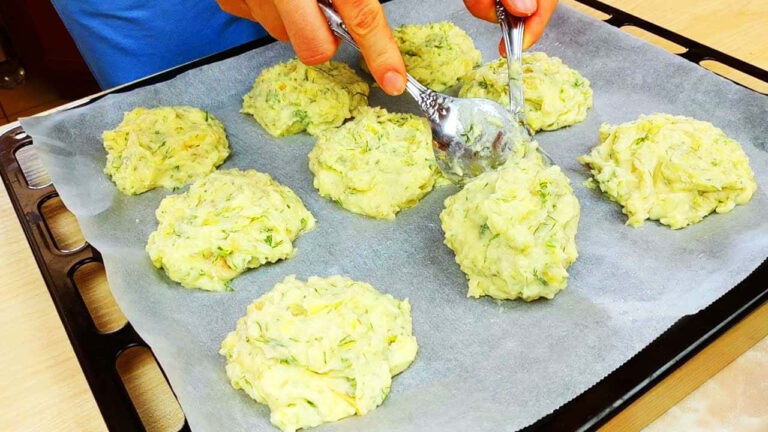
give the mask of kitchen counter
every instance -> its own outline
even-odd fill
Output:
[[[28,245],[4,187],[0,187],[0,279],[3,283],[0,300],[0,431],[100,431],[106,428]],[[648,425],[648,430],[768,430],[768,304],[764,304],[604,426],[603,431],[639,430]],[[698,1],[694,0],[605,0],[609,4],[762,68],[768,69],[768,51],[764,48],[768,35],[768,2],[757,0],[739,2],[737,7],[725,0]],[[116,364],[148,430],[176,430],[184,420],[180,410],[148,351],[133,347],[122,355]],[[96,270],[89,274],[87,304],[105,325],[120,325],[123,319],[109,292],[103,274]],[[60,206],[51,210],[49,222],[62,238],[76,239],[80,232],[73,217]],[[721,65],[709,63],[708,68],[736,79],[757,90],[768,93],[768,85],[725,69]],[[630,27],[629,32],[675,52],[685,49]],[[604,20],[607,16],[576,4],[582,10]]]

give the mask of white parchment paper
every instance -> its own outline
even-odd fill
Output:
[[[230,387],[218,347],[249,303],[285,277],[342,274],[371,283],[379,290],[411,300],[414,330],[421,348],[413,365],[394,380],[391,394],[382,406],[367,415],[323,426],[317,430],[356,431],[421,431],[514,430],[528,425],[573,398],[626,361],[681,317],[708,305],[744,278],[766,258],[768,247],[768,125],[768,99],[561,5],[537,49],[559,57],[591,79],[595,104],[585,122],[559,131],[539,134],[537,139],[570,178],[583,210],[577,238],[580,257],[570,269],[569,286],[552,301],[528,302],[466,299],[467,284],[443,238],[438,218],[444,199],[457,190],[452,186],[437,189],[414,208],[401,213],[395,221],[378,221],[352,214],[317,196],[305,157],[315,141],[306,134],[277,140],[268,136],[252,118],[239,113],[242,98],[261,69],[293,56],[289,45],[275,44],[179,75],[169,81],[127,93],[111,95],[80,109],[22,121],[66,206],[76,215],[87,240],[102,253],[110,285],[120,307],[160,360],[194,431],[271,430],[267,409]],[[102,172],[106,160],[99,134],[120,122],[123,112],[138,106],[187,105],[207,109],[225,123],[233,152],[223,167],[254,168],[272,174],[278,181],[292,188],[318,219],[318,229],[299,238],[297,257],[246,273],[233,282],[234,292],[212,293],[183,289],[152,267],[143,245],[156,224],[153,212],[168,190],[155,190],[136,197],[122,196]],[[654,111],[685,115],[714,123],[743,144],[758,178],[759,189],[750,203],[724,215],[713,215],[691,227],[676,232],[650,221],[641,230],[625,226],[620,207],[581,185],[588,173],[575,159],[596,144],[601,122],[620,123]],[[487,62],[497,57],[498,28],[469,16],[460,0],[394,1],[385,5],[391,25],[451,19],[470,33]],[[394,110],[415,112],[415,104],[406,97],[390,98],[374,88],[371,104]],[[336,58],[357,66],[357,54],[344,46]]]

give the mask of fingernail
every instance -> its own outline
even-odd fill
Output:
[[[511,0],[512,8],[512,12],[516,12],[520,14],[531,15],[535,12],[537,8],[537,4],[536,0]]]
[[[382,89],[390,95],[398,95],[402,94],[405,89],[405,77],[397,72],[393,71],[388,71],[384,76],[382,84]]]

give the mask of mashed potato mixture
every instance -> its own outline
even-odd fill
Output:
[[[488,172],[474,179],[459,192],[445,200],[445,208],[440,216],[445,237],[445,244],[453,250],[458,264],[469,280],[468,297],[477,297],[486,295],[499,299],[521,299],[529,301],[544,297],[550,299],[566,286],[568,276],[567,269],[577,258],[575,238],[580,214],[579,204],[571,189],[569,180],[557,166],[545,167],[539,158],[525,158],[494,171]]]
[[[381,219],[394,219],[398,211],[413,206],[434,187],[436,181],[442,177],[435,161],[431,141],[431,131],[426,119],[409,114],[390,113],[381,108],[363,107],[356,112],[354,118],[340,127],[320,135],[315,146],[309,154],[309,167],[314,175],[314,185],[322,196],[333,199],[349,211]]]
[[[592,105],[592,92],[589,81],[577,71],[570,68],[557,57],[550,57],[541,52],[523,53],[523,79],[526,119],[533,131],[558,129],[583,121]],[[470,98],[475,97],[493,100],[505,106],[509,105],[508,75],[506,58],[499,58],[468,73],[462,77],[459,96]]]
[[[229,156],[229,146],[223,124],[207,112],[194,107],[178,106],[174,107],[146,108],[140,107],[126,113],[122,121],[115,129],[106,131],[102,135],[104,148],[107,152],[107,160],[104,173],[109,175],[120,191],[128,195],[135,195],[158,187],[176,188],[209,174]]]
[[[647,219],[655,220],[674,229],[682,228],[700,221],[711,212],[724,213],[731,211],[736,204],[743,205],[750,200],[757,187],[748,159],[738,142],[725,135],[723,131],[709,123],[686,117],[663,114],[653,114],[616,126],[605,124],[601,127],[599,144],[579,160],[589,167],[594,178],[590,184],[596,185],[612,200],[623,206],[623,212],[629,217],[627,224],[638,228]]]
[[[252,90],[243,97],[242,112],[252,115],[270,135],[278,137],[296,134],[306,130],[310,135],[315,135],[324,130],[338,126],[347,118],[351,116],[354,109],[367,104],[369,86],[347,64],[333,61],[317,66],[306,66],[296,58],[263,70],[255,80]]]
[[[235,331],[231,332],[222,343],[220,353],[227,358],[226,372],[234,389],[241,389],[258,402],[270,406],[271,422],[285,432],[289,432],[354,415],[364,415],[382,403],[389,393],[393,376],[406,369],[414,360],[418,347],[413,335],[409,303],[378,292],[371,285],[341,276],[311,277],[305,282],[289,276],[246,308],[248,313],[238,321]]]
[[[482,54],[476,49],[472,40],[466,32],[451,22],[437,22],[439,23],[405,25],[399,26],[392,31],[404,60],[408,72],[421,83],[436,91],[443,91],[457,84],[460,77],[482,62]]]
[[[185,287],[214,291],[226,291],[230,280],[248,269],[291,257],[295,251],[292,242],[298,235],[315,227],[315,219],[291,190],[273,180],[269,175],[253,170],[243,171],[232,169],[215,172],[193,184],[187,192],[166,197],[157,209],[158,229],[150,235],[146,249],[154,265],[165,270],[169,278],[180,283]]]

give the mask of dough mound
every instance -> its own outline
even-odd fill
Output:
[[[270,135],[277,137],[296,134],[305,130],[312,135],[316,135],[321,131],[339,126],[345,119],[351,116],[354,109],[367,104],[369,86],[347,64],[333,61],[317,66],[306,66],[296,58],[263,70],[255,80],[252,90],[243,97],[242,112],[252,115]]]
[[[570,68],[557,57],[550,57],[541,52],[523,53],[523,79],[526,119],[533,131],[558,129],[583,121],[592,105],[592,92],[589,81],[577,71]],[[493,100],[505,106],[509,105],[508,78],[506,58],[499,58],[472,71],[462,77],[459,96],[469,98],[485,98]]]
[[[208,112],[192,107],[179,106],[175,107],[146,108],[139,107],[125,114],[121,123],[114,129],[103,132],[103,145],[108,154],[104,173],[109,175],[120,191],[128,195],[135,195],[158,187],[177,188],[210,173],[229,156],[229,146],[223,124]]]
[[[601,126],[599,144],[578,160],[589,167],[594,178],[587,185],[598,186],[612,200],[623,206],[623,211],[628,217],[627,224],[638,228],[646,219],[657,220],[673,229],[683,228],[700,221],[711,212],[724,213],[731,211],[736,204],[746,204],[758,188],[748,158],[738,142],[726,136],[723,131],[709,123],[686,117],[663,114],[653,114],[616,126],[605,124]]]
[[[445,200],[445,208],[440,216],[445,237],[445,244],[455,252],[457,262],[469,281],[468,297],[487,295],[499,299],[521,299],[529,301],[544,297],[550,299],[566,286],[568,274],[566,270],[577,258],[575,238],[580,214],[579,204],[571,189],[569,180],[557,166],[545,167],[538,158],[525,158],[513,164],[508,164],[496,171],[489,172],[475,178],[456,194]]]
[[[193,184],[187,192],[169,196],[162,200],[156,214],[159,223],[157,230],[150,235],[146,249],[154,265],[165,270],[169,278],[188,288],[197,288],[210,291],[227,290],[229,281],[248,269],[291,257],[295,250],[291,242],[300,234],[315,227],[315,219],[295,194],[287,187],[279,184],[266,174],[253,170],[230,169],[215,172]]]
[[[349,211],[381,219],[394,219],[398,211],[416,205],[421,198],[432,190],[436,181],[442,177],[435,161],[431,141],[431,131],[426,119],[409,114],[391,113],[382,108],[362,107],[355,113],[355,117],[340,127],[320,135],[315,146],[309,154],[309,167],[314,175],[314,185],[322,196],[331,198]]]
[[[222,343],[220,353],[227,358],[226,372],[234,389],[241,389],[258,402],[270,406],[271,422],[284,431],[293,431],[354,415],[364,415],[382,403],[389,393],[393,376],[406,369],[415,358],[418,346],[413,336],[409,302],[380,293],[370,285],[341,276],[311,277],[305,282],[289,276],[246,308],[248,313],[238,321],[235,331],[231,332]]]
[[[403,25],[394,29],[393,34],[401,52],[408,72],[422,84],[436,91],[443,91],[457,84],[461,77],[483,61],[480,51],[476,49],[472,40],[466,32],[451,22],[439,22],[426,24]]]

